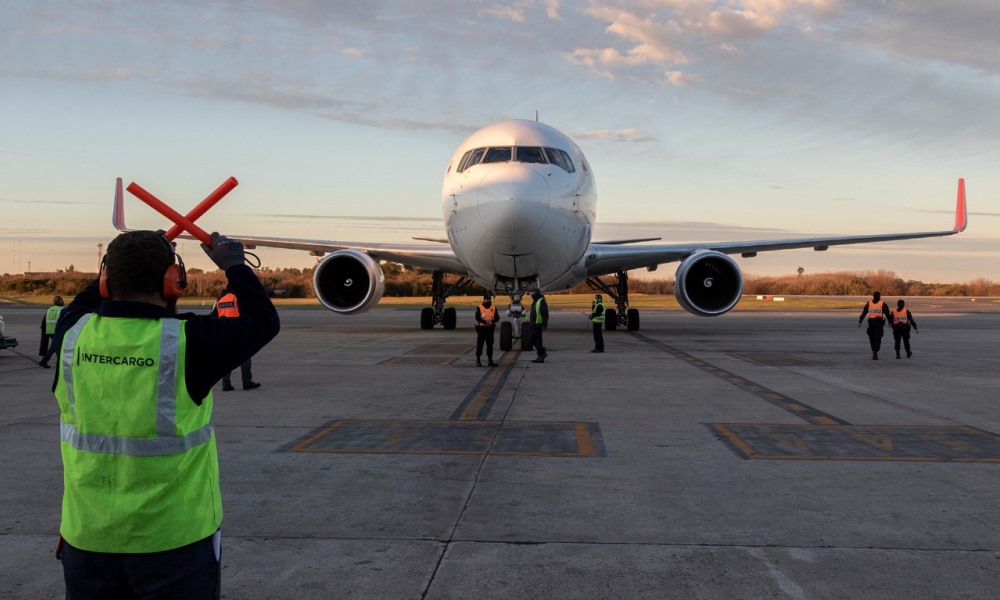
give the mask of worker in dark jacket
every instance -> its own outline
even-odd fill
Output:
[[[594,349],[590,352],[597,353],[604,353],[603,329],[605,318],[605,308],[600,294],[596,294],[592,304],[592,310],[589,319],[592,323],[594,343],[595,343]]]
[[[864,306],[860,316],[858,326],[861,327],[862,322],[867,321],[867,334],[869,338],[872,352],[872,359],[877,361],[884,329],[889,310],[888,306],[882,299],[879,291],[874,291],[872,300],[868,301]]]
[[[493,359],[493,350],[497,317],[497,310],[492,301],[492,294],[486,293],[483,298],[482,304],[476,308],[475,315],[477,337],[476,348],[476,358],[477,366],[483,367],[481,360],[484,345],[485,344],[488,362],[488,366],[497,366]]]
[[[911,325],[915,333],[918,333],[917,325],[913,319],[912,313],[906,308],[904,300],[900,299],[897,302],[897,308],[891,310],[891,320],[896,358],[900,360],[900,342],[903,341],[907,357],[908,358],[912,357],[909,332]]]
[[[61,450],[64,474],[62,517],[57,557],[62,559],[67,599],[116,598],[157,598],[214,599],[220,598],[222,509],[215,433],[212,424],[212,386],[269,342],[279,331],[279,318],[260,281],[244,261],[243,244],[212,233],[213,246],[201,246],[222,270],[241,301],[240,318],[218,319],[206,315],[176,314],[176,303],[187,284],[183,264],[163,232],[129,231],[111,241],[98,280],[89,285],[64,311],[56,330],[56,341],[60,346],[53,389],[60,408]]]
[[[53,298],[53,305],[49,307],[42,319],[41,326],[42,333],[40,347],[40,354],[42,357],[38,364],[44,368],[50,368],[49,361],[57,349],[54,340],[54,336],[57,323],[64,306],[64,301],[62,297],[58,295]]]
[[[528,321],[531,325],[531,342],[537,353],[537,357],[531,362],[536,363],[543,363],[547,355],[547,351],[543,344],[543,332],[547,327],[548,319],[549,315],[546,301],[540,289],[534,289],[531,294],[533,301],[528,316]]]
[[[236,318],[240,317],[239,304],[237,297],[227,285],[213,306],[210,316],[221,318]],[[242,385],[243,390],[252,390],[261,387],[260,383],[253,381],[252,372],[252,359],[249,358],[240,365]],[[231,381],[231,372],[222,377],[222,390],[227,392],[235,389]]]

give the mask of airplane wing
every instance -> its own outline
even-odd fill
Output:
[[[621,244],[591,243],[586,256],[587,276],[597,276],[635,269],[654,267],[658,265],[682,260],[696,252],[706,250],[729,254],[740,254],[745,257],[755,256],[759,252],[812,247],[815,251],[825,251],[831,246],[902,240],[953,235],[966,230],[967,220],[964,179],[959,179],[954,224],[953,229],[938,231],[865,235],[800,238],[769,240],[686,244],[626,245]]]
[[[363,251],[374,259],[395,262],[412,267],[434,270],[439,270],[458,275],[468,275],[467,269],[456,257],[450,245],[437,243],[368,243],[251,236],[226,233],[227,237],[242,241],[246,248],[251,250],[257,247],[268,247],[307,251],[311,254],[317,256],[343,249],[354,249]],[[195,239],[187,235],[181,235],[186,239]]]
[[[306,251],[315,256],[319,256],[342,249],[355,249],[364,252],[374,259],[400,263],[412,267],[434,270],[440,270],[457,275],[468,275],[467,269],[456,257],[450,245],[428,240],[431,243],[359,243],[355,242],[267,237],[225,233],[227,237],[243,242],[246,248],[251,250],[258,246]],[[122,178],[117,178],[112,224],[118,231],[129,231],[125,221]],[[193,236],[184,234],[177,236],[183,239],[196,240]]]

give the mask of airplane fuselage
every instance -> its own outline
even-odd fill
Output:
[[[466,266],[471,277],[485,288],[516,293],[537,285],[544,291],[570,288],[584,279],[583,258],[590,243],[596,214],[596,186],[591,168],[578,146],[564,134],[541,123],[525,120],[509,120],[485,127],[470,135],[458,148],[449,162],[442,188],[442,210],[448,238],[458,259]]]

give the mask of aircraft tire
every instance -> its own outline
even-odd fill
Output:
[[[627,324],[627,331],[638,331],[640,327],[640,322],[639,313],[638,309],[627,309],[627,316],[628,317]]]
[[[443,310],[443,319],[442,323],[444,329],[448,330],[452,330],[456,328],[457,320],[457,316],[455,307],[450,307]]]
[[[506,321],[501,323],[500,328],[500,350],[504,352],[508,351],[512,349],[513,327],[512,323]]]
[[[426,307],[421,310],[420,325],[422,330],[428,330],[433,328],[433,318],[434,312],[432,308]]]
[[[617,328],[617,313],[615,309],[605,309],[605,329],[608,331],[615,331]]]
[[[529,351],[533,350],[532,337],[532,330],[533,324],[526,322],[522,324],[521,332],[520,347],[521,351]]]

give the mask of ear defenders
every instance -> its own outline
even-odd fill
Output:
[[[183,261],[179,255],[174,252],[174,246],[166,236],[161,236],[175,260],[164,272],[161,292],[166,300],[176,300],[183,296],[187,286],[186,271]],[[101,262],[99,280],[99,292],[104,299],[111,299],[111,292],[108,282],[108,272],[105,255]]]

